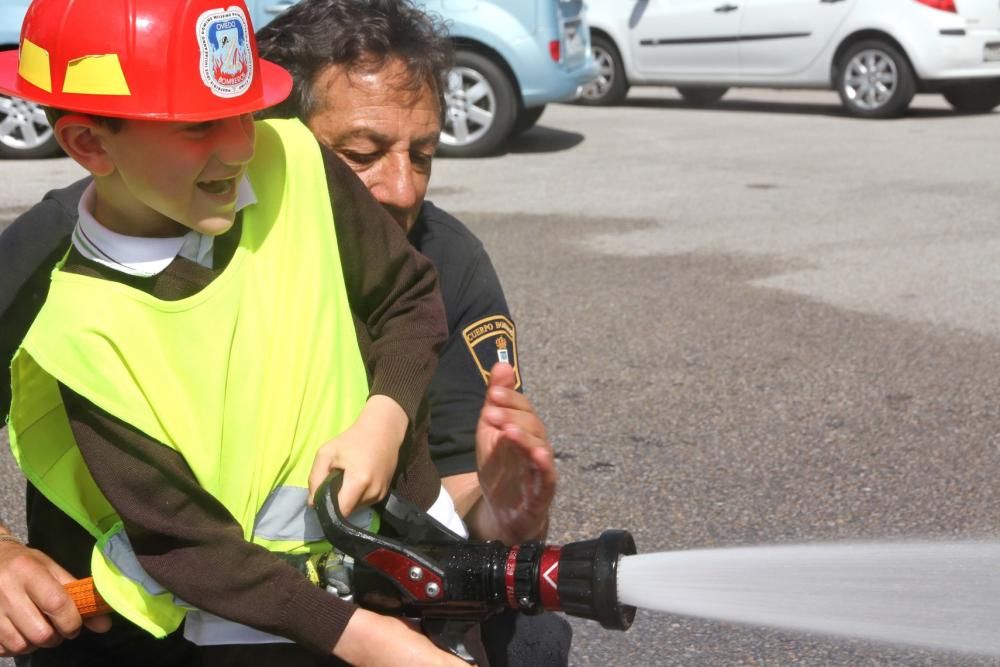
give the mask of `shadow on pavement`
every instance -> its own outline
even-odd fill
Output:
[[[514,137],[509,141],[505,152],[515,154],[550,153],[568,150],[582,143],[585,138],[583,134],[561,130],[540,125],[536,126],[520,135]]]
[[[638,108],[654,108],[688,110],[699,110],[713,112],[744,112],[777,113],[803,115],[822,115],[852,119],[837,102],[828,104],[792,102],[784,103],[769,101],[739,100],[730,100],[724,99],[714,104],[702,107],[692,105],[680,99],[665,99],[661,97],[645,97],[632,95],[620,106]],[[918,107],[909,109],[903,118],[952,118],[962,115],[950,109],[923,109]]]

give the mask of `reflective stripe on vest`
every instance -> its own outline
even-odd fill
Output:
[[[241,242],[229,264],[216,279],[192,297],[168,303],[122,284],[56,270],[48,298],[11,366],[14,392],[10,418],[10,441],[16,460],[38,490],[98,539],[91,564],[97,588],[115,610],[158,637],[175,630],[186,610],[143,571],[120,531],[120,520],[90,475],[74,442],[56,380],[102,409],[181,454],[201,486],[221,502],[242,527],[245,539],[279,552],[304,552],[328,548],[305,507],[305,490],[316,449],[353,423],[368,396],[368,385],[345,289],[322,155],[311,133],[296,120],[260,122],[257,127],[256,154],[247,172],[259,202],[244,209]]]
[[[267,499],[260,511],[254,524],[253,534],[256,541],[309,543],[324,541],[325,537],[315,511],[307,506],[308,496],[308,488],[284,486],[275,489]],[[348,522],[372,532],[377,532],[379,520],[377,513],[366,507],[360,507],[348,517]]]
[[[139,562],[128,537],[120,525],[119,525],[104,544],[101,550],[105,558],[111,561],[123,575],[136,582],[150,595],[158,595],[168,592],[146,572]]]
[[[205,646],[242,644],[249,645],[279,643],[291,643],[291,640],[281,636],[267,633],[245,625],[233,622],[201,610],[192,610],[186,614],[184,626],[184,638],[195,644]]]

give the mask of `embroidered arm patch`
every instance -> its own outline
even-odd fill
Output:
[[[485,383],[489,381],[489,371],[496,362],[506,362],[513,367],[515,374],[515,390],[521,387],[521,381],[517,359],[516,332],[513,322],[507,316],[495,315],[476,321],[463,329],[463,337],[473,359]]]

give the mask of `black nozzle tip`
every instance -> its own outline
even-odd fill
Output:
[[[622,556],[635,555],[637,551],[633,536],[626,530],[607,530],[598,538],[595,556],[595,598],[598,602],[599,617],[597,619],[603,627],[610,629],[627,630],[633,622],[636,611],[635,607],[620,604],[618,600],[618,565]]]
[[[568,614],[597,620],[606,629],[628,630],[633,621],[637,608],[620,604],[618,600],[618,565],[622,556],[633,555],[637,552],[634,538],[627,530],[607,530],[597,539],[569,544],[562,547],[560,558],[559,593],[563,610]]]

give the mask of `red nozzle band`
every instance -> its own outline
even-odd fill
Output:
[[[560,611],[562,607],[558,590],[559,570],[562,547],[556,546],[550,546],[545,548],[540,558],[539,581],[540,600],[543,608],[549,611]]]
[[[518,609],[518,604],[515,589],[515,577],[517,562],[517,556],[520,550],[520,546],[516,545],[510,549],[506,560],[504,576],[505,584],[505,593],[508,607],[512,609]]]

